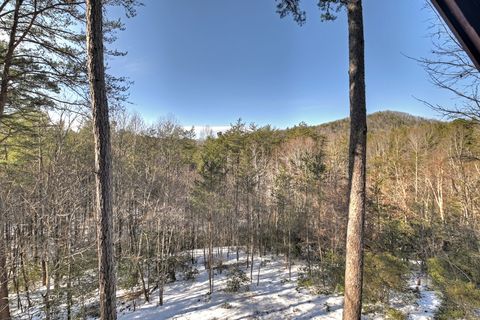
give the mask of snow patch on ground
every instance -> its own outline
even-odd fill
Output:
[[[303,288],[297,287],[297,280],[303,265],[297,261],[292,267],[290,279],[288,269],[282,257],[269,256],[255,259],[253,277],[254,282],[250,284],[250,291],[241,293],[225,293],[227,271],[215,275],[215,288],[213,296],[208,296],[208,276],[206,271],[203,267],[203,254],[201,250],[194,254],[198,260],[199,276],[193,281],[177,281],[166,286],[163,306],[157,306],[158,295],[153,294],[151,303],[143,304],[138,300],[139,308],[134,312],[126,311],[119,313],[119,320],[160,320],[165,319],[188,320],[199,319],[203,320],[226,319],[233,320],[256,319],[272,320],[276,319],[321,320],[342,320],[343,304],[343,295],[316,295]],[[412,320],[432,320],[441,303],[441,298],[438,292],[431,290],[428,277],[419,271],[413,273],[409,281],[409,286],[411,290],[416,292],[416,301],[399,303],[398,308]],[[226,266],[237,262],[234,253],[227,258],[224,250],[222,258]],[[382,314],[370,314],[361,317],[366,320],[385,319]],[[250,276],[250,271],[245,269],[245,261],[246,257],[242,254],[240,258],[243,270]],[[265,265],[261,267],[259,285],[257,285],[258,268],[262,259]]]
[[[208,295],[209,285],[208,274],[203,265],[204,250],[196,250],[192,253],[197,261],[195,267],[200,271],[195,280],[182,280],[182,274],[177,275],[178,280],[165,286],[163,307],[158,305],[158,290],[152,292],[150,302],[146,303],[142,295],[126,300],[130,292],[126,290],[118,290],[118,320],[160,320],[164,319],[187,320],[215,320],[226,319],[233,320],[262,319],[267,320],[288,319],[341,320],[343,310],[343,296],[337,294],[327,295],[317,295],[304,288],[298,288],[297,280],[305,264],[297,261],[292,265],[290,273],[284,258],[270,255],[254,258],[253,282],[249,284],[250,291],[235,293],[226,292],[228,270],[215,270],[214,294]],[[433,320],[434,316],[441,304],[441,295],[432,289],[429,278],[416,263],[412,263],[414,270],[408,282],[410,293],[404,294],[396,293],[392,295],[390,306],[403,312],[409,320]],[[29,310],[19,310],[15,308],[16,295],[12,295],[10,299],[14,319],[28,319],[39,320],[44,318],[42,295],[45,291],[45,287],[38,287],[29,295],[34,305]],[[236,253],[230,250],[228,257],[226,248],[215,248],[215,259],[221,259],[223,265],[232,267],[235,263],[250,277],[250,269],[246,270],[246,255],[241,252],[237,263]],[[98,301],[98,294],[94,291],[86,296],[82,304],[86,306],[94,306]],[[375,320],[386,319],[382,312],[361,316],[365,320]],[[73,305],[72,312],[78,311],[81,305]],[[61,318],[66,318],[66,314],[57,314]],[[25,297],[21,296],[24,305],[26,305]]]
[[[440,293],[431,289],[431,281],[426,274],[420,272],[416,272],[409,282],[409,287],[417,293],[418,298],[412,311],[410,309],[408,320],[428,320],[433,319],[441,304],[441,297]]]
[[[208,275],[203,266],[203,253],[199,251],[197,267],[200,273],[194,281],[178,281],[167,285],[165,289],[163,306],[157,306],[158,292],[152,296],[153,301],[142,305],[134,312],[124,311],[119,313],[119,320],[131,320],[140,319],[145,320],[178,319],[200,319],[204,320],[213,319],[341,319],[343,298],[339,295],[325,296],[312,295],[308,290],[297,288],[297,281],[300,269],[303,265],[296,263],[292,268],[290,277],[284,260],[270,256],[259,258],[255,257],[253,277],[249,292],[229,293],[225,291],[228,271],[215,274],[214,292],[210,297],[208,293]],[[236,257],[233,253],[229,258],[224,255],[224,264],[229,265],[236,263]],[[239,262],[243,262],[241,268],[249,275],[250,271],[246,269],[245,256],[241,255]],[[264,262],[260,269],[259,281],[257,286],[258,269],[261,263],[260,259]]]

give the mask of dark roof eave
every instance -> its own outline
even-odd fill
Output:
[[[461,44],[479,71],[480,71],[480,0],[432,0],[433,4]]]

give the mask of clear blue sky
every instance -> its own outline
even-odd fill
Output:
[[[348,63],[346,14],[342,11],[335,22],[321,22],[315,0],[303,0],[302,4],[307,13],[307,23],[300,28],[290,17],[282,19],[275,13],[275,0],[144,0],[145,6],[138,9],[138,16],[126,22],[127,29],[119,35],[115,48],[128,51],[128,56],[108,61],[113,73],[125,75],[135,82],[131,90],[131,109],[136,111],[149,121],[173,114],[182,125],[229,125],[240,117],[245,121],[272,125],[281,128],[304,121],[311,125],[348,116]],[[424,0],[364,0],[366,56],[367,109],[369,113],[386,109],[402,111],[426,117],[436,117],[435,113],[413,97],[418,97],[434,103],[452,103],[451,98],[430,84],[423,70],[405,55],[416,57],[426,56],[432,48],[428,29],[433,13],[424,7]]]

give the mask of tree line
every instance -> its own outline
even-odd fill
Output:
[[[298,258],[306,260],[305,278],[326,292],[343,292],[344,286],[346,217],[348,186],[348,123],[345,119],[315,128],[301,124],[285,131],[237,122],[228,130],[200,141],[196,139],[193,130],[187,130],[172,120],[163,120],[153,125],[146,125],[139,116],[116,111],[112,124],[112,209],[115,228],[112,232],[118,271],[118,287],[162,305],[165,284],[175,280],[175,272],[192,265],[193,249],[203,249],[210,282],[210,293],[215,294],[215,271],[222,267],[216,258],[219,248],[234,256],[241,250],[248,254],[244,267],[253,285],[262,275],[262,270],[253,269],[254,261],[269,253],[284,255],[286,269]],[[468,287],[478,283],[479,202],[478,197],[478,129],[469,121],[442,122],[426,120],[402,114],[387,112],[370,115],[369,156],[367,194],[365,300],[385,302],[386,297],[378,294],[394,287],[388,280],[398,269],[386,268],[384,281],[374,282],[380,275],[369,272],[376,265],[388,262],[398,266],[411,260],[420,261],[426,270],[438,273],[438,280],[452,297],[450,309],[467,315],[474,310],[480,290]],[[92,121],[86,120],[77,128],[71,127],[68,115],[58,120],[49,119],[46,113],[36,113],[28,127],[33,128],[3,141],[2,172],[2,204],[6,213],[7,257],[11,292],[16,293],[18,308],[27,308],[32,302],[28,298],[39,281],[47,288],[43,301],[45,316],[53,317],[66,301],[68,317],[73,317],[72,305],[82,305],[95,289],[96,251],[95,181],[93,149]],[[91,311],[86,304],[81,310],[86,316]],[[160,295],[152,295],[158,288]]]

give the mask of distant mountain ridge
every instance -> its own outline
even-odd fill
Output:
[[[405,126],[408,127],[423,124],[441,123],[442,121],[433,119],[429,119],[413,115],[404,112],[385,110],[387,111],[380,111],[367,115],[367,127],[370,132],[376,132]],[[345,132],[349,127],[349,118],[344,118],[315,126],[319,131],[321,133],[336,133]]]

